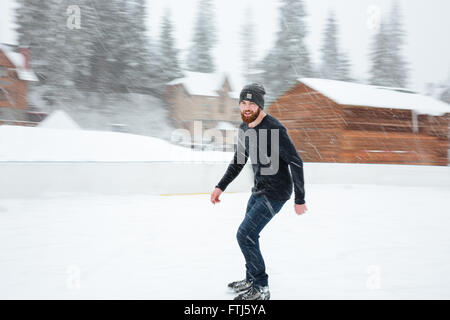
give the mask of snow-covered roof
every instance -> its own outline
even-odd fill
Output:
[[[186,76],[171,81],[166,85],[173,85],[182,84],[186,90],[190,95],[198,95],[216,97],[218,96],[217,90],[221,88],[226,78],[230,78],[227,74],[223,73],[207,73],[186,71],[182,73]],[[234,98],[237,97],[235,93],[230,92],[230,96]]]
[[[76,130],[81,129],[79,125],[65,112],[62,110],[57,110],[52,113],[46,118],[38,125],[41,128],[53,129],[57,129]]]
[[[14,51],[12,47],[8,46],[9,45],[0,44],[0,49],[6,56],[16,68],[17,73],[20,80],[31,81],[38,81],[38,79],[34,72],[30,69],[25,68],[25,58],[23,54],[19,52]]]
[[[397,88],[377,86],[326,79],[310,78],[300,78],[296,80],[301,82],[324,95],[339,104],[344,105],[352,105],[374,107],[385,108],[404,109],[413,110],[419,114],[442,115],[446,113],[450,113],[450,105],[444,102],[435,99],[431,97],[416,93],[404,88]]]
[[[38,79],[36,75],[32,70],[28,69],[21,68],[17,68],[16,70],[18,74],[18,76],[20,80],[31,81],[38,81]]]
[[[0,48],[6,56],[16,67],[20,68],[24,68],[25,64],[25,58],[21,53],[17,52],[15,52],[11,46],[0,44]]]

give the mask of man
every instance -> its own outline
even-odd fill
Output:
[[[263,112],[265,88],[256,82],[242,88],[239,100],[242,122],[239,128],[238,141],[234,156],[223,177],[217,185],[211,195],[211,201],[214,205],[220,201],[219,196],[238,175],[250,156],[254,174],[254,185],[251,196],[247,204],[245,217],[237,232],[237,240],[246,262],[246,279],[230,283],[228,287],[240,294],[234,300],[267,300],[271,297],[268,285],[268,276],[265,271],[265,264],[259,246],[259,234],[265,226],[281,209],[287,200],[291,198],[293,185],[295,193],[295,202],[294,207],[296,214],[300,215],[306,212],[303,170],[303,163],[284,126],[274,117]]]

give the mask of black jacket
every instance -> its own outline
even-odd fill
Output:
[[[286,128],[274,117],[267,114],[258,125],[253,128],[249,128],[247,124],[243,122],[239,127],[238,142],[236,146],[234,156],[223,177],[216,186],[224,191],[227,187],[238,175],[250,156],[254,174],[254,186],[251,192],[256,195],[260,194],[264,194],[268,197],[277,200],[289,200],[292,194],[292,187],[294,186],[296,204],[305,204],[305,199],[303,165],[302,160],[298,154],[294,145],[287,132]]]

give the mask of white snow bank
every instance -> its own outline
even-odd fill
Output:
[[[0,177],[7,177],[0,180],[0,197],[37,197],[53,193],[113,194],[121,195],[128,194],[209,193],[223,176],[228,166],[228,162],[128,162],[124,161],[114,162],[83,162],[79,161],[71,162],[26,162],[6,162],[0,163]],[[309,163],[304,163],[305,181],[310,184],[347,184],[399,186],[440,187],[450,188],[450,167],[436,166],[419,166],[397,165],[321,163]],[[253,185],[254,176],[251,164],[247,163],[239,175],[227,188],[227,192],[248,192]]]
[[[162,139],[125,133],[102,131],[78,130],[65,130],[34,127],[12,126],[2,125],[0,129],[0,161],[222,161],[230,161],[233,154],[229,152],[207,151],[197,151],[172,144]]]
[[[0,198],[13,197],[38,197],[54,193],[105,194],[150,194],[195,193],[210,192],[220,180],[227,168],[227,162],[123,162],[33,162],[0,162],[0,176],[5,178],[0,180]],[[239,175],[226,190],[233,192],[241,192],[250,190],[253,179],[253,172],[250,165],[246,165]]]
[[[299,78],[298,81],[303,83],[338,103],[342,105],[350,105],[374,107],[404,109],[413,110],[420,114],[441,115],[446,113],[450,113],[450,105],[444,102],[435,99],[431,97],[422,95],[417,93],[407,92],[408,89],[383,87],[335,80],[312,78]]]
[[[64,111],[62,110],[56,110],[45,118],[38,126],[40,128],[55,129],[78,130],[82,128]]]

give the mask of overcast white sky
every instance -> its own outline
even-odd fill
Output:
[[[440,81],[450,77],[450,43],[449,39],[450,21],[450,0],[400,0],[403,17],[403,27],[407,34],[404,50],[404,55],[411,69],[409,88],[424,93],[426,83]],[[307,44],[315,62],[319,62],[323,29],[329,9],[334,9],[340,26],[341,48],[347,52],[352,62],[352,74],[356,79],[368,79],[369,61],[368,54],[374,30],[367,25],[372,16],[367,9],[373,6],[379,8],[382,16],[389,14],[393,0],[304,0],[305,6],[309,16],[307,22],[310,33],[307,39]],[[215,62],[218,69],[240,77],[242,67],[239,42],[242,28],[250,10],[255,26],[255,45],[261,58],[273,44],[278,27],[278,12],[279,0],[214,0],[216,12],[215,19],[219,35],[219,43],[215,51]],[[170,8],[175,26],[177,45],[184,53],[189,46],[192,35],[198,0],[148,0],[148,23],[150,35],[155,40],[159,35],[161,15],[166,7]],[[16,43],[16,35],[14,31],[14,14],[15,0],[2,0],[0,6],[0,42]]]

